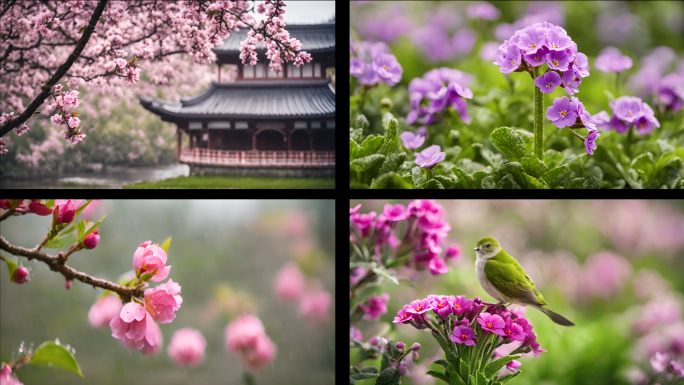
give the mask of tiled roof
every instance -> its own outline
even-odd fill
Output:
[[[295,25],[286,25],[286,29],[290,32],[290,36],[299,40],[302,44],[301,50],[309,52],[325,51],[328,50],[334,51],[335,45],[335,24],[331,23],[329,24]],[[239,32],[234,32],[226,39],[223,44],[214,48],[214,51],[218,54],[239,54],[240,44],[247,36],[249,28],[242,28]],[[263,49],[263,45],[257,47]]]

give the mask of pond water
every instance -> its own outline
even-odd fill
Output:
[[[51,178],[20,180],[0,180],[0,189],[8,189],[23,188],[27,189],[36,188],[44,189],[51,188],[122,188],[123,185],[145,181],[150,182],[154,182],[176,177],[189,175],[189,166],[184,164],[170,164],[165,165],[134,167],[108,167],[106,172],[97,173],[93,172],[84,172],[73,174],[69,174],[56,178]]]

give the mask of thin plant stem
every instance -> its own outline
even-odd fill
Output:
[[[627,136],[625,149],[627,154],[630,158],[632,157],[631,148],[633,137],[634,125],[631,125]]]
[[[619,82],[620,76],[620,72],[617,72],[616,75],[615,88],[616,96],[620,95],[619,94],[619,87],[620,83]]]
[[[543,161],[543,141],[544,143],[543,132],[543,95],[538,87],[534,86],[534,135],[535,139],[534,144],[534,156]],[[533,68],[535,80],[539,76],[541,76],[541,66],[537,66]]]
[[[571,132],[576,136],[583,141],[587,140],[586,139],[585,137],[576,132],[572,129],[569,129],[570,131]]]

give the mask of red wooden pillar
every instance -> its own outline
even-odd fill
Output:
[[[253,137],[253,144],[252,149],[253,151],[256,150],[256,135],[253,131],[252,135]]]

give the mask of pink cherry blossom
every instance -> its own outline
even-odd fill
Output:
[[[61,115],[57,114],[56,114],[51,117],[51,121],[53,125],[58,126],[64,123],[64,120]]]
[[[55,210],[58,214],[57,218],[57,222],[66,224],[70,223],[74,220],[77,207],[75,201],[70,199],[68,200],[55,200]]]
[[[298,299],[302,292],[305,282],[305,278],[296,263],[292,262],[288,262],[279,272],[276,278],[275,291],[278,298],[286,300],[293,299]]]
[[[166,252],[161,247],[154,245],[149,245],[144,248],[142,247],[137,248],[133,258],[133,265],[135,270],[141,274],[141,275],[158,269],[157,273],[151,278],[151,281],[158,282],[166,279],[169,273],[171,266],[165,266],[167,259]]]
[[[247,351],[244,357],[244,363],[247,370],[255,372],[261,369],[273,360],[277,349],[276,346],[267,336],[264,335],[257,339],[256,347],[254,349]]]
[[[169,281],[154,288],[145,290],[144,294],[147,312],[152,316],[152,318],[161,323],[170,323],[175,317],[175,311],[177,311],[182,303],[182,298],[179,294],[182,288],[178,284],[169,279]]]
[[[259,337],[265,334],[263,324],[260,319],[253,315],[249,314],[245,314],[237,318],[227,325],[225,332],[226,342],[226,348],[229,352],[234,353],[245,350],[255,349]]]
[[[331,296],[329,292],[325,291],[320,291],[313,293],[308,293],[303,295],[299,307],[299,311],[302,317],[318,322],[325,322],[329,320],[329,316],[328,312],[331,302]]]
[[[3,363],[4,367],[0,371],[0,385],[23,385],[16,377],[12,375],[12,371],[9,365]]]
[[[200,363],[204,356],[206,347],[206,340],[200,331],[190,328],[183,328],[176,331],[173,335],[170,343],[167,349],[168,354],[178,366],[194,366]]]
[[[136,302],[131,302],[122,307],[119,317],[114,317],[110,322],[110,326],[112,330],[112,336],[121,340],[125,345],[134,344],[138,349],[142,349],[144,345],[143,339],[146,339],[146,333],[148,322],[154,322],[147,312],[144,306]],[[151,344],[154,344],[154,341],[147,341]]]
[[[146,355],[152,355],[156,354],[160,351],[163,344],[163,338],[159,326],[148,316],[146,319],[146,325],[145,338],[142,339],[142,347],[139,347],[139,343],[129,339],[123,341],[124,345],[132,349],[134,348],[139,349]]]
[[[29,131],[29,127],[24,123],[18,127],[14,129],[15,133],[19,136],[20,136],[28,132]]]
[[[113,318],[118,317],[123,306],[120,299],[116,296],[109,295],[97,300],[91,307],[88,313],[88,319],[92,327],[96,328],[104,326],[109,324]]]

